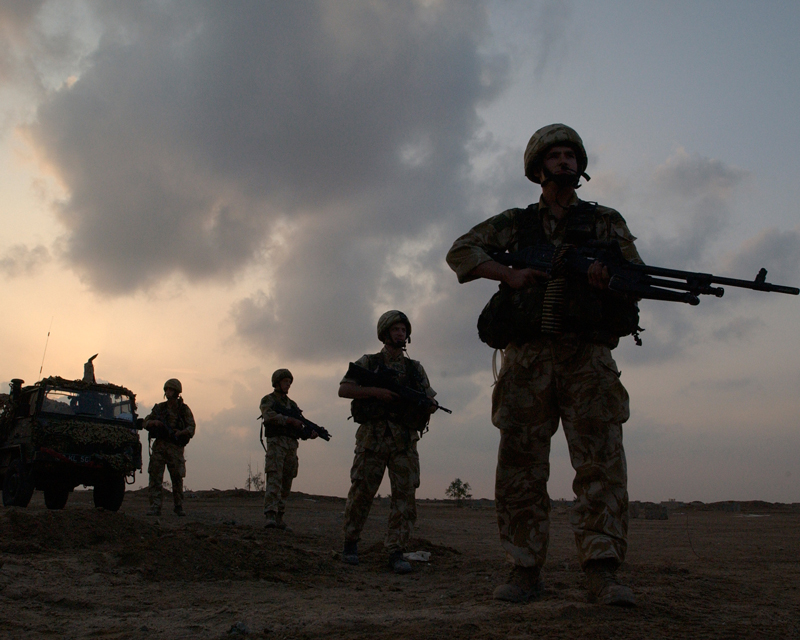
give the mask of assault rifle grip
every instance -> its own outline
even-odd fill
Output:
[[[345,377],[356,381],[359,385],[386,389],[395,393],[407,402],[415,403],[419,406],[428,408],[435,405],[440,410],[452,415],[452,411],[444,407],[424,393],[410,388],[401,384],[397,381],[397,373],[389,369],[385,369],[375,372],[357,364],[350,362]]]

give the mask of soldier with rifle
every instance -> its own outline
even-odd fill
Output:
[[[183,479],[186,474],[184,447],[195,434],[196,424],[192,413],[181,397],[182,386],[180,381],[174,378],[166,381],[164,385],[164,394],[167,401],[156,404],[151,412],[143,421],[143,427],[155,441],[152,445],[148,469],[149,479],[149,497],[150,509],[147,515],[156,516],[161,515],[163,477],[165,465],[168,469],[171,478],[175,515],[184,516],[183,501]]]
[[[389,566],[394,572],[403,574],[412,571],[411,566],[402,556],[411,537],[416,516],[415,492],[421,482],[417,442],[438,406],[424,370],[420,363],[407,357],[405,353],[406,342],[410,341],[411,325],[407,315],[392,309],[381,316],[377,325],[378,339],[385,345],[380,352],[363,356],[352,365],[340,383],[339,396],[351,399],[351,415],[359,427],[356,434],[355,456],[351,472],[351,484],[345,510],[343,562],[354,565],[359,562],[357,545],[373,501],[388,467],[391,486],[391,502],[385,546],[389,556]],[[358,370],[366,370],[376,378],[362,377]],[[381,381],[391,380],[396,386]],[[411,395],[403,392],[404,387]]]
[[[508,580],[494,590],[494,599],[523,603],[542,594],[543,584],[540,575],[547,554],[550,501],[548,494],[550,440],[561,420],[575,473],[573,485],[576,498],[570,517],[581,566],[586,574],[590,599],[608,605],[634,606],[633,591],[617,582],[616,571],[626,556],[628,523],[628,501],[626,461],[622,441],[622,424],[629,418],[629,398],[611,353],[621,337],[638,331],[637,295],[609,290],[610,274],[605,264],[592,259],[580,276],[552,274],[541,268],[512,268],[492,259],[492,252],[516,251],[538,245],[582,247],[598,241],[613,243],[628,263],[641,264],[630,230],[618,211],[577,199],[576,190],[588,164],[582,140],[572,128],[556,123],[538,130],[531,138],[524,155],[525,176],[542,187],[540,201],[523,209],[510,209],[478,225],[455,241],[446,258],[462,283],[481,278],[502,282],[501,289],[486,308],[479,322],[480,336],[492,346],[505,349],[503,363],[493,392],[492,421],[501,431],[496,478],[496,508],[501,542],[512,566]]]
[[[293,377],[289,369],[278,369],[272,375],[271,381],[274,391],[261,399],[260,406],[263,428],[267,437],[265,464],[266,485],[265,490],[264,512],[266,519],[265,528],[291,531],[284,522],[285,502],[290,493],[293,480],[298,475],[299,463],[297,453],[299,439],[313,439],[321,436],[329,441],[330,437],[327,431],[305,420],[297,404],[288,397],[288,392],[293,382]],[[304,422],[313,425],[316,429],[309,428]]]

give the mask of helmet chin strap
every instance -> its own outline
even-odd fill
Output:
[[[588,183],[590,179],[587,173],[577,174],[568,173],[562,174],[554,174],[545,168],[542,169],[544,178],[541,183],[544,184],[550,181],[561,187],[570,187],[576,189],[580,188],[580,178],[584,177]]]

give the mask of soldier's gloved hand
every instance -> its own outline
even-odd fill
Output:
[[[311,434],[309,435],[309,439],[314,439],[319,437],[317,432],[315,431],[311,431]]]
[[[146,422],[144,426],[146,430],[157,429],[161,429],[167,427],[161,420],[155,419],[151,419]]]
[[[304,425],[303,424],[299,419],[291,417],[287,417],[286,422],[291,426],[297,429],[298,429],[302,430]]]
[[[401,399],[399,395],[387,389],[377,387],[373,387],[371,393],[374,398],[383,402],[395,402]]]
[[[591,264],[588,270],[587,275],[590,286],[599,289],[604,290],[608,289],[608,285],[610,281],[610,276],[607,267],[597,260]]]
[[[547,273],[533,269],[528,268],[520,269],[509,268],[504,275],[503,281],[512,289],[519,289],[528,288],[534,285],[538,281],[547,280],[551,277]]]

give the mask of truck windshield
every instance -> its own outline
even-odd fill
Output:
[[[82,391],[54,388],[47,388],[42,406],[42,412],[63,415],[88,416],[96,418],[133,422],[133,404],[129,396],[105,391],[89,390]]]

